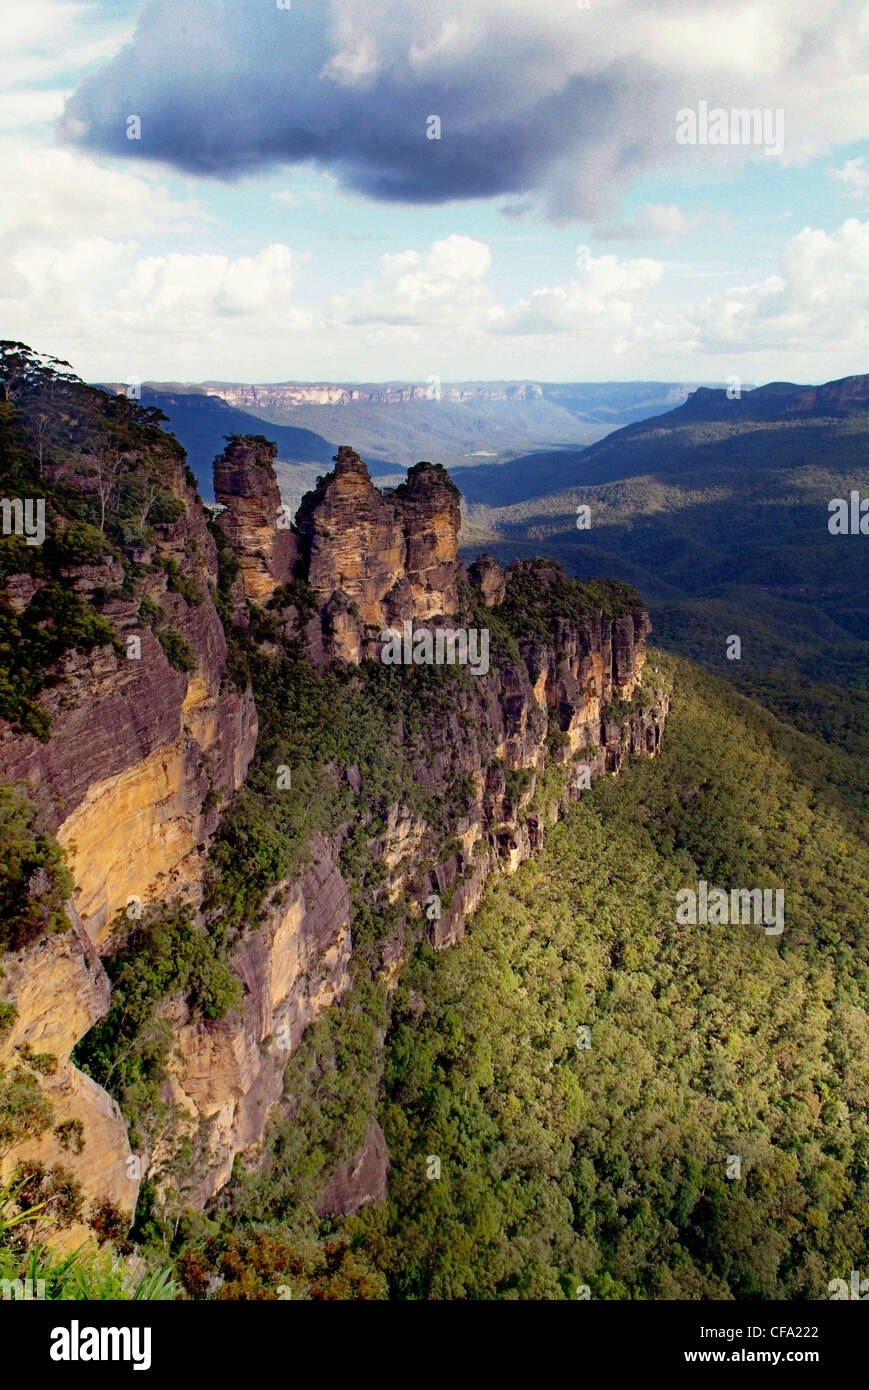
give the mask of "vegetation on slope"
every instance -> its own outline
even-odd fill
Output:
[[[866,1265],[869,1198],[867,975],[866,853],[843,806],[824,806],[752,707],[682,664],[661,758],[632,764],[617,781],[599,782],[548,836],[543,853],[511,879],[493,883],[465,941],[440,957],[422,947],[402,978],[393,1009],[381,1112],[392,1162],[389,1205],[360,1217],[368,1248],[398,1298],[572,1298],[584,1283],[596,1298],[825,1298],[828,1280]],[[780,939],[749,926],[676,927],[675,891],[701,877],[728,886],[784,886],[787,924]],[[576,1048],[579,1025],[591,1027],[591,1048]],[[441,1180],[426,1177],[429,1155],[441,1159]],[[740,1156],[742,1178],[728,1180],[727,1160]]]
[[[175,490],[185,456],[177,441],[161,429],[162,413],[121,395],[109,395],[83,384],[64,363],[34,353],[23,344],[0,340],[0,496],[11,501],[44,503],[44,541],[30,545],[20,533],[0,534],[0,719],[8,720],[16,731],[48,739],[51,719],[36,697],[48,686],[59,684],[58,660],[71,649],[87,652],[100,645],[112,645],[121,657],[125,650],[101,610],[109,597],[140,592],[142,579],[173,561],[140,562],[135,556],[155,540],[155,527],[169,525],[184,514],[185,504]],[[172,665],[190,670],[191,656],[186,641],[173,629],[160,627],[154,605],[141,616],[154,626]],[[87,595],[75,591],[75,571],[83,566],[104,566],[120,561],[123,578],[115,584],[106,577]],[[28,578],[32,587],[21,613],[6,585],[14,576]],[[168,588],[195,604],[201,597],[191,592],[177,568],[168,574]],[[187,482],[196,485],[188,469]]]

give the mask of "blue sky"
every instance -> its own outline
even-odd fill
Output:
[[[869,64],[869,6],[841,2],[692,0],[534,0],[294,0],[290,11],[264,0],[13,0],[4,36],[0,137],[8,189],[0,219],[0,311],[4,333],[64,358],[89,379],[363,380],[504,377],[555,380],[820,380],[864,371],[869,315]],[[762,143],[677,144],[678,113],[700,105],[781,111],[782,149],[770,156]],[[440,140],[426,139],[429,115],[440,114]],[[127,139],[131,114],[141,121],[141,139]]]

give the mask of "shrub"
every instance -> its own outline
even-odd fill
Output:
[[[177,630],[170,628],[160,628],[156,633],[169,664],[174,668],[182,672],[188,672],[196,669],[196,659],[188,642]]]
[[[54,1108],[49,1098],[44,1095],[36,1079],[21,1066],[15,1066],[10,1073],[0,1067],[0,1156],[27,1140],[37,1138],[52,1124],[54,1117]]]
[[[73,891],[73,882],[65,864],[63,852],[52,835],[42,828],[36,807],[19,789],[0,783],[0,949],[20,949],[41,935],[67,930],[70,924],[63,905]]]
[[[117,1245],[126,1241],[130,1226],[130,1220],[115,1203],[106,1198],[94,1201],[91,1205],[88,1214],[88,1223],[94,1231],[99,1245],[101,1246],[108,1242]]]
[[[86,565],[99,565],[112,556],[112,547],[99,529],[85,522],[73,521],[54,534],[52,546],[53,556],[63,567],[70,567]]]
[[[84,1125],[80,1119],[69,1119],[56,1126],[53,1132],[61,1146],[77,1155],[83,1152],[85,1145]]]

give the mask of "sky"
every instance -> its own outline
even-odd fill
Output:
[[[310,0],[8,0],[0,58],[0,333],[67,361],[87,380],[263,381],[512,380],[819,381],[869,371],[869,2],[836,0]],[[765,124],[730,120],[733,109],[765,113]]]

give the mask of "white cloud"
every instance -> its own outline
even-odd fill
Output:
[[[331,306],[335,317],[353,325],[373,323],[414,325],[439,324],[466,328],[484,326],[492,321],[497,312],[494,296],[483,280],[491,264],[491,251],[487,245],[467,236],[453,235],[433,243],[424,253],[412,250],[380,256],[380,275],[365,281],[356,293],[332,297]]]
[[[730,289],[726,294],[709,298],[694,316],[698,326],[698,336],[704,350],[715,352],[739,351],[756,353],[771,350],[816,353],[850,350],[865,357],[865,344],[869,334],[869,223],[853,217],[832,232],[806,227],[791,239],[781,253],[778,275],[767,278],[762,282]]]
[[[93,64],[107,62],[132,35],[135,27],[131,17],[113,13],[104,6],[92,3],[78,3],[74,0],[27,0],[27,4],[9,5],[4,9],[0,53],[0,131],[17,129],[54,120],[61,114],[64,97],[69,93],[61,85],[68,79],[67,87]]]
[[[590,259],[576,280],[563,285],[539,288],[511,308],[497,324],[499,332],[514,334],[568,333],[583,338],[617,337],[622,341],[634,326],[637,306],[661,279],[664,269],[661,263],[648,258],[621,260],[612,254]]]
[[[119,166],[102,167],[90,158],[73,151],[45,146],[29,140],[7,137],[0,140],[0,162],[9,188],[15,189],[15,195],[0,202],[0,247],[8,253],[37,243],[65,244],[98,228],[105,235],[149,236],[159,232],[183,230],[193,222],[206,220],[204,211],[194,202],[175,201],[159,179],[130,172]]]
[[[222,254],[172,254],[138,259],[131,268],[128,281],[112,296],[109,312],[126,315],[141,328],[156,327],[187,331],[195,328],[198,320],[227,316],[282,316],[292,311],[292,295],[297,258],[287,246],[273,243],[256,254],[232,259]]]
[[[828,171],[833,179],[845,185],[848,196],[862,198],[869,192],[869,170],[865,166],[865,156],[858,156],[847,161],[842,168]]]
[[[202,340],[241,350],[245,337],[278,339],[281,333],[307,326],[311,318],[292,303],[296,274],[308,256],[276,242],[243,256],[203,250],[168,251],[162,244],[198,233],[199,242],[213,222],[195,202],[175,199],[157,178],[112,166],[106,168],[80,153],[7,138],[0,141],[0,161],[17,194],[0,205],[0,296],[3,302],[5,332],[69,360],[87,374],[113,378],[136,370],[136,359],[154,363],[155,345],[167,340],[176,344],[175,374],[186,359],[187,375]]]

